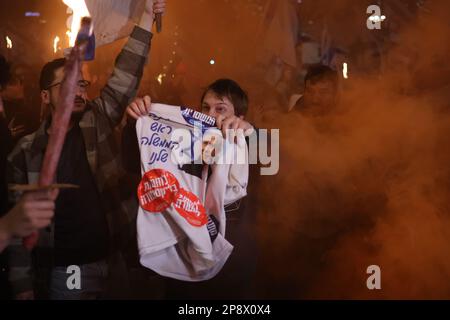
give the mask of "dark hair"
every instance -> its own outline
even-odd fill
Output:
[[[10,76],[10,66],[9,64],[3,55],[0,54],[0,89],[1,89],[9,82]]]
[[[40,88],[41,90],[45,90],[51,85],[55,78],[55,71],[60,68],[64,66],[66,62],[66,58],[59,58],[47,63],[43,68],[40,75]]]
[[[338,79],[338,73],[329,67],[324,65],[314,65],[309,67],[306,75],[304,80],[305,82],[305,86],[307,81],[312,81],[310,82],[315,83],[319,81],[329,81],[333,83],[335,87],[337,87]]]
[[[248,97],[246,93],[235,81],[228,79],[221,79],[217,80],[206,88],[202,96],[201,103],[209,91],[213,92],[216,96],[220,98],[227,97],[232,103],[234,107],[236,116],[245,116],[248,110]]]

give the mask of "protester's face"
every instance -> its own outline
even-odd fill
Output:
[[[235,110],[233,105],[231,101],[226,97],[218,97],[214,92],[208,91],[205,96],[202,102],[202,112],[212,117],[216,118],[220,115],[227,117],[235,115]]]
[[[64,68],[60,68],[55,71],[55,76],[54,80],[50,86],[48,90],[43,90],[49,93],[45,95],[43,97],[45,103],[50,104],[54,109],[57,105],[59,100],[61,85],[64,78]],[[76,97],[75,97],[73,113],[80,113],[84,112],[86,108],[87,96],[87,88],[82,85],[78,85],[76,91]],[[79,81],[83,79],[81,72],[79,76]]]
[[[305,108],[306,109],[314,114],[323,114],[329,111],[330,107],[331,109],[335,103],[336,95],[336,90],[333,82],[325,80],[326,81],[319,81],[312,83],[309,79],[306,83],[303,100]]]

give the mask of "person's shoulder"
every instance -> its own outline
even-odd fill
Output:
[[[37,130],[19,139],[15,145],[12,152],[13,153],[21,151],[32,151],[33,149],[38,150],[45,150],[48,138],[46,133],[46,129],[48,126],[48,119],[42,122]]]
[[[16,162],[23,157],[23,155],[31,152],[33,144],[35,140],[37,132],[33,132],[33,133],[27,135],[21,138],[16,144],[8,156],[8,161],[12,163]]]
[[[37,131],[34,132],[23,137],[19,140],[13,150],[17,149],[24,150],[30,150],[36,137],[37,133]]]

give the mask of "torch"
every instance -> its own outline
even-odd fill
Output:
[[[157,33],[160,33],[162,30],[162,15],[161,13],[157,13],[155,17],[156,23],[156,27]]]
[[[47,146],[37,187],[29,186],[28,190],[54,188],[75,187],[73,186],[53,184],[55,179],[58,164],[65,139],[67,133],[75,99],[78,77],[81,71],[81,63],[87,47],[89,43],[89,39],[92,34],[92,22],[90,18],[84,17],[81,22],[81,26],[76,43],[66,61],[65,68],[65,77],[61,85],[59,100],[53,115],[48,144]],[[38,240],[38,233],[34,233],[28,237],[23,239],[23,245],[29,250],[33,249]]]

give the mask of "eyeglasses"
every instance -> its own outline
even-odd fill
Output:
[[[78,87],[83,90],[87,90],[90,87],[91,83],[90,81],[86,80],[79,80],[77,83]],[[59,82],[52,85],[48,86],[46,90],[48,90],[52,88],[53,87],[60,85],[63,82]]]

